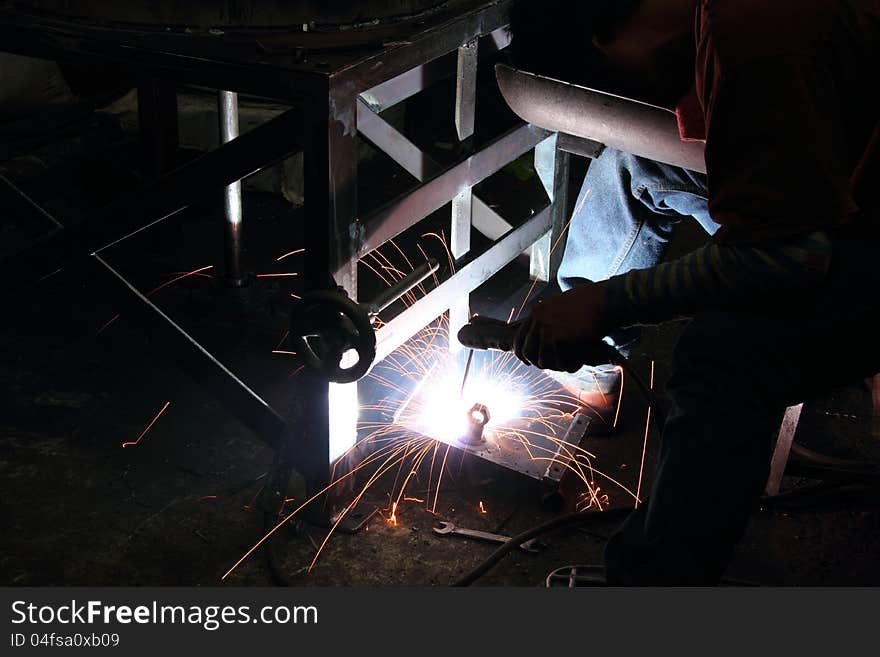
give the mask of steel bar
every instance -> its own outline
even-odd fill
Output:
[[[411,97],[435,83],[452,76],[456,69],[456,56],[451,52],[402,73],[397,76],[361,93],[359,97],[374,112],[379,113]],[[506,26],[495,29],[490,33],[484,46],[489,52],[500,51],[510,44],[510,35]]]
[[[469,157],[428,181],[423,186],[379,209],[363,223],[364,236],[358,252],[361,257],[390,240],[417,222],[451,201],[462,189],[474,186],[529,150],[549,135],[548,131],[529,125],[522,125],[514,129]]]
[[[88,278],[98,283],[99,289],[124,316],[137,322],[138,326],[161,346],[161,352],[198,382],[234,416],[270,446],[276,447],[286,423],[271,406],[131,283],[98,253],[77,263]],[[63,224],[30,199],[10,181],[0,177],[6,191],[21,199],[21,205],[36,219],[47,219],[57,227]]]
[[[20,208],[25,212],[37,218],[38,223],[46,223],[48,228],[49,223],[55,229],[63,229],[63,225],[53,216],[47,212],[21,190],[17,186],[0,173],[0,189],[3,211],[8,215],[15,211],[16,208]]]
[[[478,53],[479,40],[475,39],[459,47],[457,53],[457,68],[454,116],[457,135],[460,142],[468,142],[474,134]],[[473,195],[472,186],[467,186],[459,191],[452,199],[451,208],[451,223],[449,247],[452,258],[459,259],[469,252],[471,243]],[[449,308],[448,343],[450,350],[455,352],[461,347],[454,338],[460,328],[466,324],[470,316],[469,295],[465,294]]]
[[[604,148],[604,145],[594,140],[584,138],[564,133],[558,133],[557,148],[568,153],[591,159],[598,157]]]
[[[496,75],[501,92],[511,109],[524,120],[552,131],[569,134],[599,142],[608,146],[644,157],[699,172],[705,173],[704,146],[701,142],[681,142],[674,112],[657,106],[518,70],[499,63],[496,67]]]
[[[272,447],[277,447],[285,422],[261,397],[209,352],[172,319],[127,280],[100,255],[96,254],[88,260],[99,269],[92,278],[99,283],[123,315],[134,320],[140,328],[162,345],[163,352],[201,384],[219,401],[223,407]]]
[[[80,223],[43,238],[26,249],[0,262],[0,276],[7,280],[33,281],[55,272],[77,258],[82,258],[108,247],[166,219],[192,203],[229,184],[276,162],[299,149],[299,135],[301,131],[301,114],[296,110],[290,110],[250,131],[245,135],[208,153],[164,176],[141,191],[125,197],[94,213]]]
[[[511,0],[496,0],[491,2],[475,3],[473,9],[452,19],[408,37],[405,42],[394,43],[383,49],[334,74],[337,82],[351,85],[360,94],[412,68],[414,62],[425,62],[434,60],[454,50],[462,44],[477,38],[492,35],[491,42],[505,44],[505,36],[495,33],[509,23]]]
[[[765,491],[768,496],[774,496],[779,493],[782,481],[803,406],[803,403],[787,408],[781,424],[771,461],[770,472],[766,486]]]
[[[422,182],[440,172],[442,167],[426,153],[421,150],[394,127],[372,111],[362,99],[358,100],[358,129],[361,134],[392,159],[417,180]],[[471,221],[474,228],[493,242],[513,228],[510,224],[478,197],[474,194],[472,198],[472,214]]]
[[[377,297],[366,305],[367,313],[373,317],[407,294],[439,270],[439,262],[432,258],[415,268],[406,276],[387,288]]]
[[[362,100],[358,98],[357,107],[357,125],[358,131],[378,148],[385,153],[418,181],[422,182],[439,171],[440,167],[435,161],[422,151],[399,131],[379,116]]]
[[[366,91],[362,92],[359,97],[372,111],[379,113],[411,97],[435,83],[441,80],[452,76],[455,70],[454,55],[448,54],[411,69]]]
[[[534,279],[548,283],[557,270],[563,254],[562,232],[566,221],[568,180],[569,176],[569,155],[558,148],[558,132],[537,145],[535,149],[534,160],[535,169],[553,208],[552,229],[530,249],[530,275]]]
[[[379,362],[416,333],[445,312],[461,295],[470,293],[533,244],[551,228],[553,207],[549,206],[531,218],[474,259],[461,266],[455,274],[408,308],[405,312],[391,320],[377,332],[377,354],[375,362]]]
[[[242,264],[242,231],[243,225],[241,179],[225,186],[223,197],[225,238],[225,275],[227,283],[235,288],[245,285],[246,279]],[[238,93],[219,89],[218,96],[219,140],[222,145],[239,137]]]
[[[306,132],[304,158],[305,192],[305,247],[303,276],[306,290],[317,290],[341,286],[351,299],[357,301],[357,265],[355,237],[357,233],[357,99],[348,88],[329,84],[323,93],[315,95],[306,106]],[[303,439],[305,443],[298,452],[297,467],[303,474],[310,494],[318,493],[329,482],[331,462],[355,444],[358,407],[357,384],[336,384],[314,377],[307,390],[310,431]],[[351,365],[343,359],[342,367]]]

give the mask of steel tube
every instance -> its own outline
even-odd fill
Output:
[[[518,70],[499,63],[496,67],[496,75],[501,92],[511,109],[525,121],[549,130],[597,141],[607,146],[657,161],[679,166],[698,172],[705,172],[704,145],[700,142],[683,142],[680,138],[675,114],[667,109],[630,99]]]
[[[417,267],[408,275],[393,285],[387,288],[377,297],[366,306],[368,314],[374,316],[411,291],[433,274],[439,270],[439,262],[432,258]]]
[[[226,276],[227,283],[235,287],[240,287],[246,284],[246,278],[242,265],[242,209],[241,180],[237,180],[225,187],[223,196],[224,206],[225,249]],[[220,137],[220,143],[225,144],[239,137],[238,94],[230,91],[218,90],[218,110]]]

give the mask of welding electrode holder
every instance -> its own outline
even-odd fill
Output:
[[[367,312],[362,306],[350,299],[343,288],[307,292],[301,300],[295,302],[292,309],[290,339],[294,349],[307,366],[323,374],[330,381],[338,383],[350,383],[359,379],[367,373],[376,356],[376,337]],[[347,367],[342,366],[343,359],[350,350],[357,351],[357,363]]]
[[[509,352],[514,351],[514,341],[519,328],[524,324],[524,320],[508,323],[502,320],[474,315],[467,324],[460,329],[457,335],[459,342],[467,348],[481,350],[493,350]],[[583,355],[585,365],[595,365],[609,363],[624,365],[622,356],[617,350],[604,342],[597,342],[584,346]]]

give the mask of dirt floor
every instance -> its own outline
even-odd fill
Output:
[[[0,585],[219,585],[223,575],[264,533],[258,500],[263,475],[272,468],[273,453],[183,373],[125,317],[108,324],[116,315],[85,279],[66,273],[6,301],[0,333],[0,546]],[[327,527],[308,524],[284,527],[275,542],[280,568],[293,584],[324,586],[375,585],[447,585],[477,565],[495,549],[478,541],[434,535],[431,530],[439,521],[513,535],[552,518],[560,511],[547,503],[547,488],[537,481],[453,450],[438,494],[436,469],[421,468],[390,522],[395,471],[372,486],[368,499],[380,508],[358,534],[332,534],[311,571],[309,567],[327,535]],[[880,585],[880,504],[876,492],[797,498],[757,512],[727,574],[732,580],[773,585]],[[266,281],[250,307],[233,301],[206,271],[165,289],[156,297],[260,392],[274,400],[297,394],[296,362],[273,352],[282,334],[286,313],[274,303],[283,284]],[[220,247],[216,205],[193,207],[184,228],[166,227],[111,254],[145,290],[212,262]],[[648,490],[658,441],[651,427],[643,456],[647,407],[632,386],[626,387],[618,432],[609,437],[589,437],[584,447],[596,455],[593,466],[621,484],[595,477],[608,499],[601,508],[621,508],[634,504],[625,490]],[[852,387],[806,405],[797,440],[837,456],[880,456],[880,440],[873,434],[870,390],[858,381]],[[607,520],[548,534],[539,553],[513,552],[479,581],[484,585],[540,586],[549,572],[567,564],[600,564],[603,544],[620,520],[610,515]],[[248,262],[255,272],[270,266],[278,252],[297,247],[301,213],[264,194],[247,194]],[[74,216],[103,195],[120,194],[137,183],[136,176],[102,167],[30,186],[60,216]],[[670,325],[649,332],[634,363],[646,375],[654,361],[657,387],[661,395],[678,326]],[[517,263],[473,298],[476,308],[499,309],[521,294],[527,271]],[[223,581],[229,585],[265,585],[272,582],[262,552],[256,552]],[[511,170],[483,190],[520,206],[521,172]],[[569,484],[564,507],[569,510],[583,490]],[[388,183],[381,161],[372,160],[371,175]],[[19,240],[23,230],[6,219],[4,233]],[[138,437],[167,403],[167,407],[137,445],[122,446]],[[364,395],[383,395],[375,382],[366,384]],[[810,480],[789,478],[786,487],[810,484]]]

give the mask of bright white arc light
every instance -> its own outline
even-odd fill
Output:
[[[444,442],[452,442],[464,437],[468,428],[468,419],[475,404],[482,404],[489,409],[490,418],[485,428],[488,433],[495,427],[501,426],[521,417],[526,395],[507,379],[492,379],[484,372],[472,371],[467,381],[464,393],[460,394],[462,374],[457,367],[450,367],[441,372],[435,371],[429,372],[423,385],[418,388],[396,416],[396,421],[409,429]],[[477,420],[482,421],[485,417],[480,413]]]

